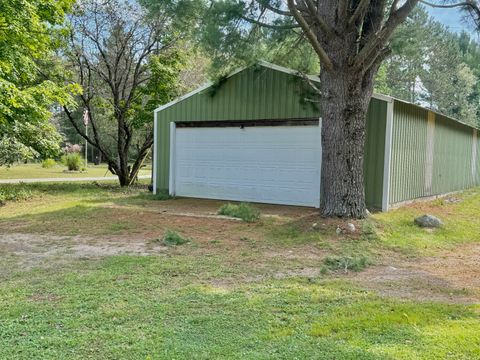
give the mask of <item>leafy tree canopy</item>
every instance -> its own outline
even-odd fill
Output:
[[[42,72],[43,65],[53,58],[55,49],[60,45],[60,40],[65,30],[62,26],[64,22],[65,13],[70,10],[73,0],[0,0],[0,165],[9,164],[19,159],[40,156],[54,156],[58,153],[60,137],[50,122],[52,106],[57,103],[63,104],[71,101],[70,92],[76,90],[75,86],[58,83],[46,79]]]

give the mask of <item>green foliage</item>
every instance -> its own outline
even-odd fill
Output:
[[[357,272],[362,270],[366,268],[369,264],[368,258],[362,255],[358,256],[330,256],[326,257],[323,261],[325,267],[321,269],[323,273],[325,270],[334,271],[342,271],[347,272],[351,270]]]
[[[69,153],[64,155],[63,155],[61,159],[63,164],[67,167],[69,171],[79,171],[81,166],[83,162],[82,158],[79,153]]]
[[[246,203],[242,203],[238,204],[226,203],[218,210],[218,214],[221,215],[237,218],[241,219],[246,222],[253,222],[257,221],[260,217],[260,211],[257,209]]]
[[[27,187],[22,185],[20,186],[4,186],[0,186],[0,205],[4,205],[8,201],[17,201],[30,199],[32,195],[32,191]]]
[[[167,231],[163,237],[162,240],[163,245],[170,246],[177,246],[182,245],[190,241],[189,239],[183,237],[179,234],[176,232],[172,230],[167,230]]]
[[[71,103],[72,99],[69,93],[79,91],[75,85],[65,85],[61,82],[56,82],[45,79],[44,65],[53,58],[55,49],[60,45],[60,40],[63,35],[64,14],[70,10],[73,0],[45,0],[19,1],[0,0],[0,156],[0,164],[10,164],[19,159],[26,159],[40,156],[44,157],[53,157],[58,155],[60,137],[55,128],[49,123],[52,105]]]
[[[144,86],[139,87],[138,92],[143,95],[132,106],[129,112],[131,119],[132,125],[137,129],[144,127],[152,122],[152,113],[159,105],[164,104],[172,100],[178,96],[180,77],[181,71],[184,69],[185,57],[189,55],[177,47],[174,47],[168,51],[157,55],[152,55],[149,59],[148,66],[151,76]]]
[[[48,159],[44,159],[41,164],[42,168],[46,168],[46,169],[55,167],[57,164],[55,160],[50,158],[46,158]]]
[[[295,23],[291,17],[268,17],[275,26],[286,26],[285,29],[276,29],[260,26],[244,19],[249,18],[257,18],[254,13],[259,7],[243,1],[230,1],[215,1],[204,15],[201,30],[201,41],[207,53],[212,54],[212,61],[211,76],[218,78],[241,66],[250,65],[258,60],[265,60],[281,65],[293,68],[306,73],[319,74],[319,65],[318,58],[310,45],[303,36],[290,27]]]
[[[428,15],[425,9],[419,7],[411,13],[407,21],[397,29],[392,41],[393,56],[381,67],[376,80],[376,91],[415,103],[428,106],[447,115],[473,125],[477,124],[480,113],[480,94],[479,90],[480,66],[480,47],[470,39],[466,33],[457,35]]]

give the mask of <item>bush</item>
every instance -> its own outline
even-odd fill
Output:
[[[63,156],[62,157],[62,163],[67,167],[69,171],[79,171],[82,164],[82,159],[79,153],[69,153]]]
[[[218,210],[218,214],[221,215],[237,218],[241,219],[246,222],[253,222],[259,219],[260,215],[259,210],[253,207],[246,203],[235,204],[227,203]]]
[[[172,230],[167,230],[162,240],[162,243],[167,246],[176,246],[184,244],[190,241],[188,240],[190,239],[186,239],[176,232]]]
[[[333,271],[343,270],[344,272],[348,272],[349,270],[357,272],[362,270],[366,268],[369,264],[368,259],[364,256],[356,256],[352,257],[348,256],[328,256],[323,260],[324,266],[322,273],[328,270]]]
[[[50,158],[43,160],[41,165],[43,169],[44,168],[53,168],[57,164],[55,160]]]

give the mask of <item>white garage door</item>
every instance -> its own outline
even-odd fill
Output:
[[[320,170],[321,152],[319,126],[258,126],[241,128],[237,127],[181,127],[172,130],[170,193],[180,196],[279,204],[298,205],[318,207],[320,196]]]

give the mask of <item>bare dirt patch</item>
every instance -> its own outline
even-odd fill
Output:
[[[380,294],[386,296],[427,301],[438,301],[454,303],[480,303],[480,244],[470,244],[461,246],[451,250],[444,251],[435,256],[424,257],[408,260],[399,260],[390,264],[384,264],[370,268],[361,273],[349,275],[352,279],[363,286]]]
[[[16,268],[26,270],[36,267],[47,267],[61,263],[66,263],[71,260],[83,258],[98,258],[108,256],[123,254],[148,255],[155,253],[162,253],[166,248],[160,245],[152,244],[146,242],[142,239],[134,238],[125,239],[119,238],[115,239],[103,238],[99,239],[91,237],[75,236],[63,236],[15,233],[0,234],[0,257],[7,261],[2,262],[6,267],[0,266],[0,274],[4,274],[11,271],[11,264],[14,263]]]

